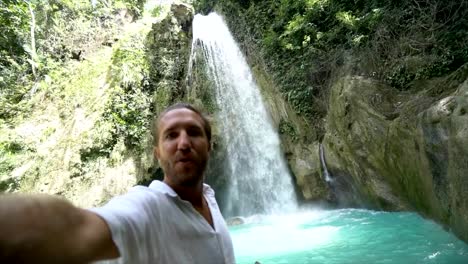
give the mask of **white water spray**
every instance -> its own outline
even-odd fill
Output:
[[[280,213],[289,212],[296,209],[297,204],[292,181],[281,151],[279,137],[272,125],[271,120],[262,101],[260,93],[245,59],[222,18],[214,12],[206,16],[196,15],[193,22],[193,42],[189,70],[191,69],[196,49],[202,49],[208,76],[214,81],[216,102],[219,109],[217,118],[221,134],[226,143],[229,167],[225,168],[229,175],[227,206],[223,211],[228,215],[247,215],[267,213]]]

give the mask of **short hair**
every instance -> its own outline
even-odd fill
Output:
[[[203,128],[207,137],[209,145],[210,143],[211,145],[211,126],[209,121],[205,115],[199,110],[190,104],[182,102],[178,102],[178,103],[173,104],[163,110],[159,115],[154,121],[153,146],[157,146],[158,145],[159,137],[159,125],[160,121],[164,115],[173,110],[180,109],[187,109],[199,115],[203,122]]]

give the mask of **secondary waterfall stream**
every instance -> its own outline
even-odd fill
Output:
[[[214,83],[214,92],[217,108],[217,123],[223,140],[227,148],[228,161],[229,167],[224,169],[228,172],[227,203],[223,210],[226,215],[248,215],[264,213],[280,213],[293,210],[297,207],[293,184],[281,151],[279,137],[272,124],[271,119],[262,101],[260,92],[253,78],[250,68],[222,18],[217,13],[212,13],[207,16],[196,15],[193,22],[193,41],[191,61],[193,60],[195,51],[201,48],[204,55],[206,74]]]
[[[323,173],[325,181],[326,181],[329,185],[331,181],[332,183],[332,179],[330,176],[326,163],[325,159],[324,148],[322,144],[320,144],[319,151],[320,161],[322,165],[323,169]]]

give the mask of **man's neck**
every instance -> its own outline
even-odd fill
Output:
[[[164,182],[172,188],[177,194],[180,198],[189,202],[196,208],[201,208],[203,205],[203,183],[202,181],[198,182],[194,185],[184,186],[185,185],[175,184],[171,182],[171,181],[166,178],[164,178]]]
[[[203,197],[203,181],[201,180],[191,187],[191,185],[187,186],[172,183],[166,176],[163,181],[170,186],[178,195],[182,199],[190,202],[194,209],[200,213],[210,225],[214,228],[213,218],[207,202]]]

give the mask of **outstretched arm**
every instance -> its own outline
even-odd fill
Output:
[[[0,263],[77,263],[81,264],[103,259],[119,258],[119,252],[112,239],[110,231],[105,221],[92,212],[75,207],[65,200],[54,196],[42,195],[8,195],[0,195]]]

